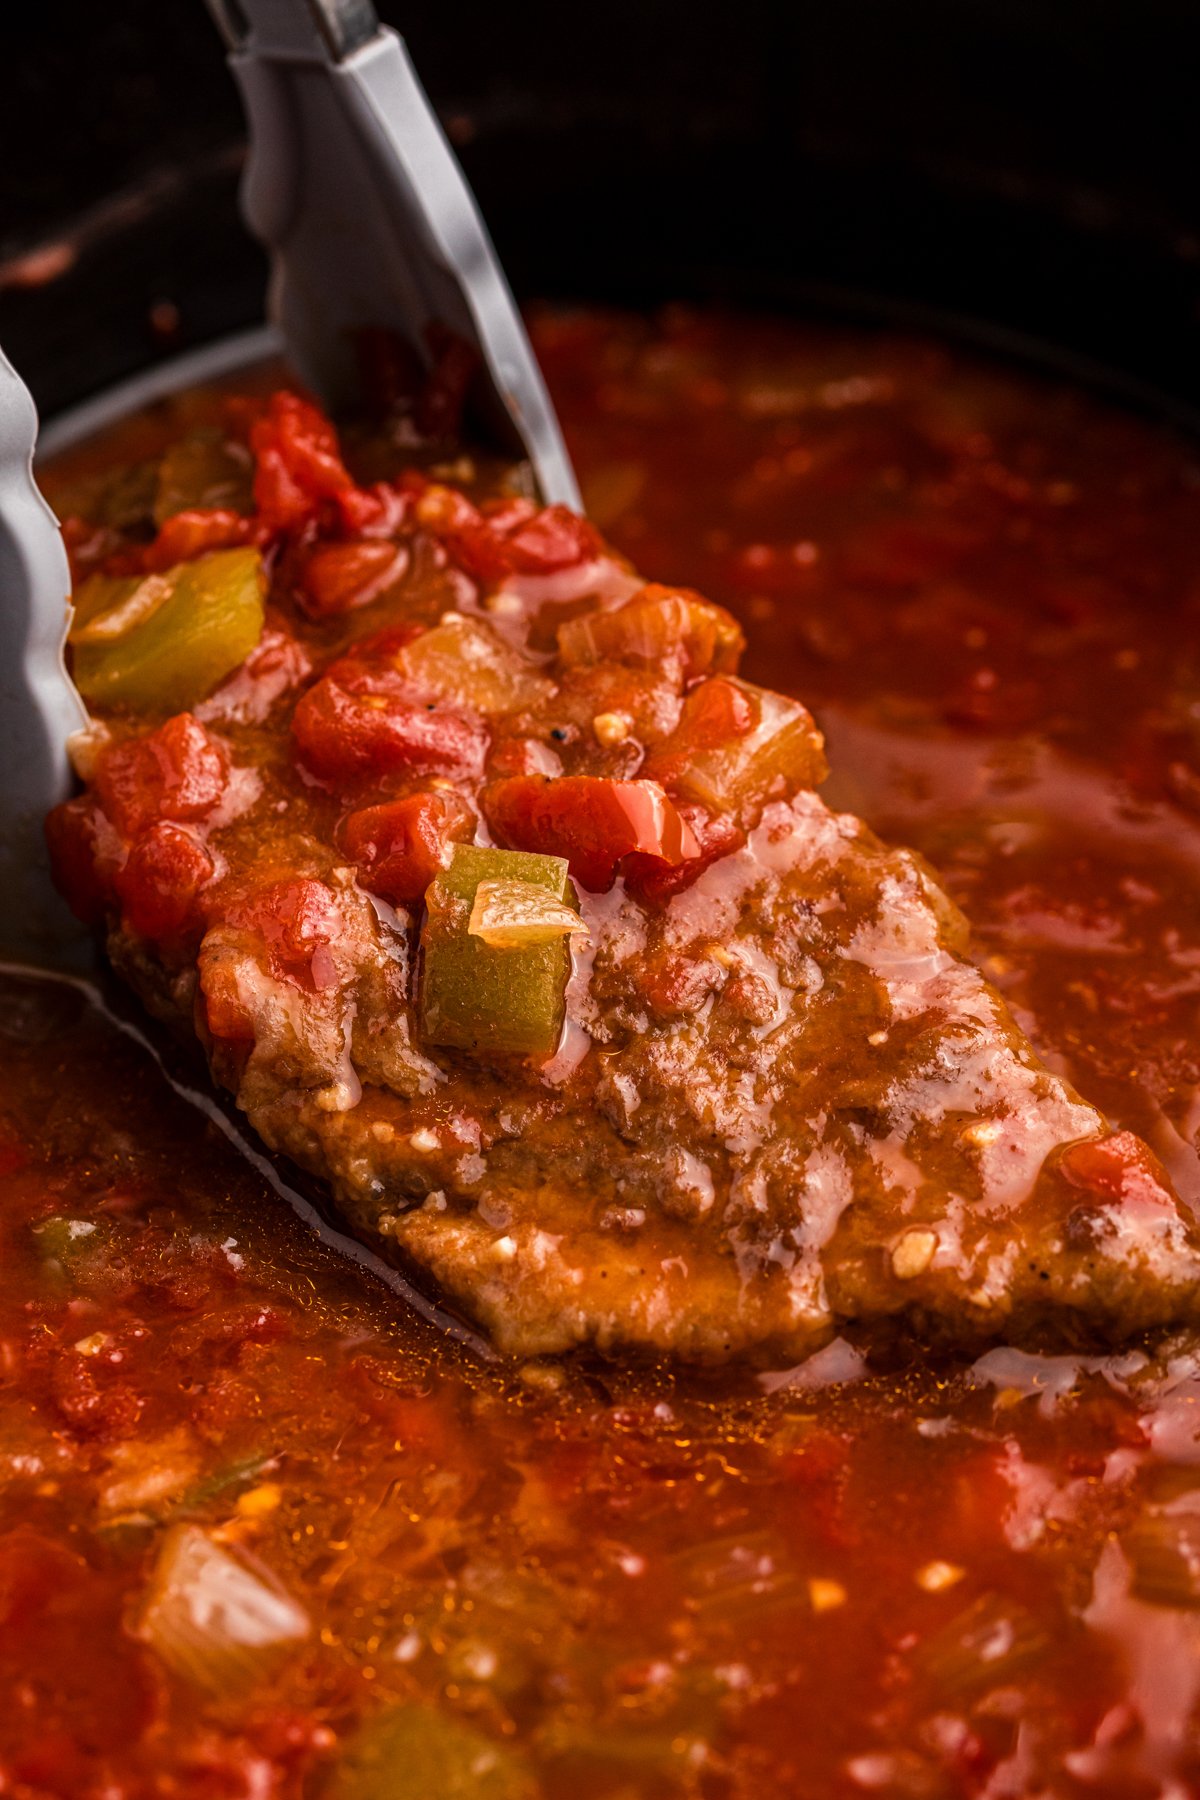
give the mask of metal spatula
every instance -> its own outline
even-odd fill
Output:
[[[244,216],[272,256],[271,311],[282,329],[291,366],[335,409],[357,397],[353,334],[362,327],[389,326],[428,362],[430,326],[447,328],[476,351],[487,391],[489,421],[504,450],[528,457],[543,500],[580,507],[578,487],[544,383],[482,219],[398,35],[380,24],[368,0],[208,0],[231,48],[230,64],[242,93],[250,132],[250,156],[243,189]]]
[[[0,954],[9,960],[77,969],[87,961],[87,940],[49,880],[41,823],[47,811],[70,790],[66,739],[86,722],[83,706],[66,674],[63,658],[71,586],[67,558],[56,521],[31,476],[38,418],[29,391],[0,350],[0,782]]]
[[[368,0],[209,0],[231,48],[231,64],[245,99],[252,143],[243,196],[247,220],[273,257],[269,306],[282,329],[290,363],[334,407],[353,396],[353,332],[366,325],[391,328],[428,361],[430,325],[446,327],[475,349],[501,449],[528,458],[544,501],[579,505],[578,491],[554,412],[512,298],[471,195],[396,33],[381,27]],[[0,750],[0,958],[74,970],[87,961],[89,941],[50,885],[41,835],[41,819],[71,788],[65,741],[86,719],[62,660],[70,584],[62,540],[29,472],[38,424],[29,392],[0,352]]]

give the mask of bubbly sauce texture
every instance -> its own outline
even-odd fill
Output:
[[[131,1044],[70,991],[6,981],[0,1311],[1,1790],[27,1800],[156,1796],[589,1797],[1184,1795],[1200,1781],[1200,1344],[1184,1333],[1100,1359],[993,1349],[981,1358],[872,1369],[862,1345],[840,1337],[799,1368],[719,1376],[578,1360],[479,1361],[398,1309],[393,1296],[327,1251]],[[973,924],[972,952],[1050,1067],[1160,1155],[1186,1204],[1199,1195],[1196,1000],[1200,985],[1200,665],[1198,654],[1200,471],[1190,447],[1083,395],[920,342],[678,312],[652,323],[599,314],[540,319],[536,337],[598,525],[643,571],[699,589],[744,622],[749,677],[802,697],[827,735],[834,774],[824,798],[928,857]]]

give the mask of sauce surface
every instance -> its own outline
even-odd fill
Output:
[[[0,1298],[0,1610],[8,1703],[0,1716],[0,1791],[26,1796],[422,1794],[421,1758],[468,1796],[1185,1794],[1199,1778],[1200,1353],[1190,1339],[1089,1362],[996,1350],[976,1363],[873,1372],[842,1342],[794,1372],[718,1378],[597,1363],[483,1364],[405,1314],[372,1279],[342,1265],[94,1010],[62,989],[7,983]],[[746,623],[749,675],[802,696],[828,735],[835,774],[826,797],[927,854],[972,920],[974,955],[1012,1003],[1040,1053],[1115,1119],[1151,1141],[1187,1201],[1198,1195],[1195,1000],[1200,973],[1196,535],[1200,474],[1189,447],[1082,395],[920,343],[674,312],[654,324],[594,315],[540,320],[537,338],[598,525],[644,569],[709,593]],[[272,1654],[194,1663],[154,1623],[164,1542],[202,1531],[275,1602]],[[360,1736],[391,1716],[407,1733],[383,1783]]]

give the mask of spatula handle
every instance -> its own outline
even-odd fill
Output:
[[[354,334],[367,326],[392,328],[428,363],[430,327],[446,327],[476,350],[490,394],[489,420],[503,450],[528,457],[543,498],[579,507],[578,488],[545,385],[483,221],[398,35],[377,24],[368,0],[209,0],[231,47],[230,65],[241,89],[250,129],[250,156],[242,192],[247,222],[272,255],[270,307],[297,373],[332,407],[350,405],[358,395]]]

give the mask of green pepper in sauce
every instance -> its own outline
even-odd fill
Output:
[[[92,576],[75,592],[75,619],[70,632],[73,678],[89,704],[125,705],[141,712],[170,713],[193,707],[242,662],[258,642],[263,629],[265,580],[261,557],[255,548],[233,548],[210,553],[157,574],[126,578]]]
[[[248,514],[253,508],[252,482],[253,466],[246,449],[228,440],[221,431],[210,428],[193,431],[168,447],[157,467],[153,514],[158,527],[184,510],[226,508]]]
[[[328,1800],[456,1800],[531,1800],[537,1788],[522,1759],[510,1748],[496,1742],[461,1719],[418,1703],[396,1707],[365,1724],[347,1743],[329,1784],[323,1791]]]
[[[448,868],[431,884],[426,894],[427,917],[422,938],[421,1022],[424,1035],[430,1043],[482,1053],[548,1056],[555,1050],[563,1023],[565,990],[571,969],[566,931],[560,926],[547,941],[512,947],[491,942],[472,928],[477,891],[482,883],[520,884],[525,889],[542,890],[559,909],[569,896],[567,862],[561,858],[522,852],[459,845]]]

